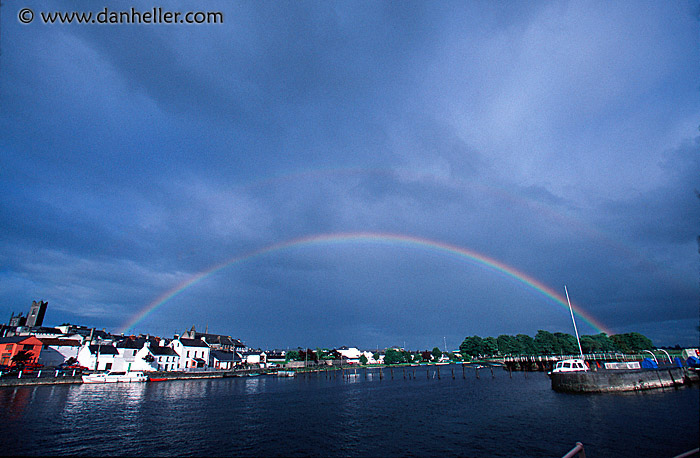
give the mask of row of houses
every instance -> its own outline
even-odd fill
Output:
[[[230,370],[240,366],[261,368],[285,364],[289,366],[316,364],[357,364],[364,362],[370,364],[383,363],[384,352],[361,351],[356,348],[343,346],[329,351],[324,349],[323,360],[319,361],[320,355],[316,355],[315,361],[288,361],[287,352],[283,350],[263,351],[251,349],[237,339],[224,335],[197,332],[194,326],[188,331],[169,339],[152,336],[115,336],[103,330],[68,324],[52,327],[42,326],[48,302],[34,301],[26,317],[13,313],[7,325],[0,324],[0,371],[17,365],[18,355],[22,354],[22,365],[42,365],[47,368],[67,364],[75,364],[92,370],[137,371],[177,371]]]
[[[55,367],[65,363],[74,363],[92,370],[105,370],[126,371],[131,370],[154,371],[188,371],[218,369],[229,370],[239,366],[265,367],[267,363],[265,353],[247,348],[242,342],[229,336],[196,332],[193,325],[191,330],[168,339],[152,336],[112,336],[103,331],[71,332],[76,330],[52,328],[15,330],[15,335],[0,337],[0,366],[11,367],[15,364],[19,353],[24,352],[23,365],[40,364],[46,367]]]

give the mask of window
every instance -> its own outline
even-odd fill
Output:
[[[133,350],[133,354],[131,355],[135,356],[137,352],[137,350]]]
[[[187,351],[187,357],[190,357],[190,351]]]
[[[570,368],[571,366],[571,364],[569,363],[564,363],[564,367],[566,368]]]
[[[23,344],[23,350],[28,351],[32,351],[34,347],[33,345],[29,345],[25,344],[24,346]]]
[[[110,370],[112,367],[112,363],[106,363],[105,366],[105,370]]]
[[[5,348],[6,351],[11,351],[13,346],[13,344],[7,344]]]

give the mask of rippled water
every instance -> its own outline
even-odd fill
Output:
[[[453,380],[450,366],[442,366],[440,380],[432,370],[428,376],[425,368],[407,370],[405,380],[402,369],[384,370],[383,381],[376,370],[349,378],[322,373],[294,378],[258,377],[114,385],[86,385],[0,388],[0,449],[3,455],[263,456],[563,456],[578,440],[584,443],[588,458],[618,456],[647,456],[670,457],[698,446],[700,422],[699,388],[686,388],[622,394],[572,395],[553,393],[548,377],[541,373],[516,373],[480,371],[480,379],[471,368],[462,379],[461,367],[456,366]]]

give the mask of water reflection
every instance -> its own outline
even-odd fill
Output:
[[[4,414],[3,417],[8,420],[15,420],[21,417],[33,398],[33,394],[31,393],[30,389],[22,387],[4,390],[0,390],[0,405]]]

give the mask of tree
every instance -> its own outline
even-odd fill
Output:
[[[556,332],[554,333],[555,343],[555,349],[554,353],[561,354],[573,354],[578,353],[578,344],[575,337],[573,335],[566,333]]]
[[[496,338],[499,353],[503,355],[520,354],[521,350],[521,345],[517,338],[513,336],[509,335],[500,335]]]
[[[555,338],[553,334],[547,331],[542,330],[538,330],[534,340],[535,349],[537,354],[543,354],[545,355],[554,353],[556,342]]]
[[[388,365],[391,364],[397,364],[403,362],[403,355],[397,350],[390,348],[385,351],[384,363]]]
[[[287,351],[285,359],[286,359],[286,362],[297,360],[299,359],[299,352],[295,350],[289,350],[291,351]]]
[[[426,350],[422,352],[421,353],[421,360],[424,361],[431,361],[432,357],[432,353]]]
[[[316,362],[318,361],[318,357],[317,353],[312,350],[307,348],[308,349],[304,349],[298,351],[299,355],[298,359],[302,361],[312,361]]]
[[[365,365],[369,362],[368,361],[367,357],[363,354],[362,354],[359,359],[359,361],[361,365]]]
[[[14,366],[21,370],[34,358],[33,353],[29,351],[25,350],[21,350],[15,354],[12,358],[12,362]]]
[[[487,337],[483,339],[482,346],[482,354],[487,355],[494,355],[498,353],[498,347],[496,339],[493,337]]]
[[[583,353],[595,353],[601,351],[600,347],[600,343],[591,336],[587,335],[581,335],[580,340],[581,345]]]
[[[533,338],[531,336],[524,334],[515,335],[519,345],[519,354],[526,355],[532,355],[536,354],[536,349]]]
[[[645,350],[650,350],[654,348],[652,341],[645,336],[639,333],[631,332],[632,333],[617,334],[610,337],[610,340],[614,343],[618,350],[627,353],[637,352]]]
[[[438,360],[440,359],[442,355],[442,351],[437,347],[434,347],[431,352],[432,355],[434,360]]]
[[[483,339],[477,335],[470,337],[466,337],[459,347],[461,353],[466,356],[471,356],[475,357],[482,353]]]

